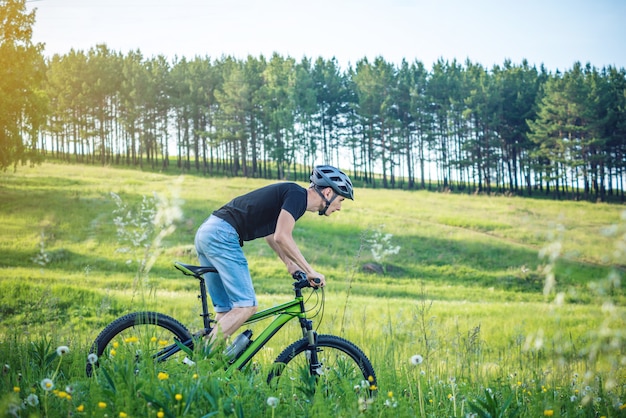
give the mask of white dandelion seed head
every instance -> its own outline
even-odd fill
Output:
[[[570,399],[571,402],[575,402],[577,401],[577,397],[575,396],[571,396]]]
[[[65,392],[69,393],[67,394],[72,394],[74,391],[74,387],[70,385],[67,385],[65,388]]]
[[[415,355],[413,355],[410,359],[411,364],[415,366],[419,365],[423,362],[423,358],[421,355],[417,354]]]
[[[93,365],[97,363],[98,359],[98,356],[94,353],[90,353],[87,358],[88,362]]]
[[[54,383],[51,379],[47,378],[46,378],[42,380],[40,384],[43,390],[47,391],[51,391],[54,387]]]
[[[268,397],[267,400],[267,404],[272,408],[276,408],[279,402],[279,399],[275,397]]]
[[[65,346],[58,346],[56,350],[58,356],[63,356],[69,353],[70,351],[69,347]]]
[[[31,394],[26,398],[25,402],[29,405],[34,407],[38,405],[39,404],[39,400],[36,394]]]

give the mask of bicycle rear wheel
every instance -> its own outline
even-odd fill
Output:
[[[191,335],[185,326],[173,318],[163,314],[154,312],[134,312],[121,317],[109,324],[97,337],[91,347],[90,354],[94,354],[98,357],[89,356],[86,366],[86,372],[88,376],[92,375],[94,368],[98,368],[101,358],[122,358],[126,356],[133,356],[137,360],[141,355],[145,358],[151,357],[157,361],[164,361],[173,355],[184,357],[184,353],[179,348],[175,341],[186,344],[192,350],[193,343]]]
[[[360,392],[365,399],[375,395],[377,388],[377,383],[374,369],[366,355],[354,344],[342,338],[331,335],[317,335],[317,354],[320,365],[316,370],[311,370],[310,363],[311,354],[308,339],[302,339],[290,345],[275,359],[275,364],[267,379],[269,384],[284,395],[303,393],[310,398],[320,388],[327,397],[342,396],[347,393]]]

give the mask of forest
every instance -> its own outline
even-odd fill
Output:
[[[97,44],[87,51],[72,50],[62,55],[44,56],[44,46],[31,41],[34,12],[26,13],[24,0],[3,1],[0,22],[0,164],[2,170],[47,159],[103,165],[124,165],[162,171],[173,166],[187,172],[253,177],[305,180],[311,165],[322,163],[337,164],[365,187],[451,190],[472,193],[508,193],[518,195],[547,195],[553,198],[624,201],[626,171],[626,70],[610,66],[601,68],[575,61],[569,69],[552,72],[524,61],[516,64],[508,60],[489,69],[477,62],[440,59],[429,68],[421,61],[392,63],[379,56],[372,60],[365,58],[343,69],[334,58],[293,58],[276,52],[270,57],[146,57],[139,50],[122,53]]]

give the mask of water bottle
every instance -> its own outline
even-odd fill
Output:
[[[231,362],[235,360],[246,347],[250,344],[252,335],[252,330],[245,330],[242,334],[238,335],[236,339],[228,346],[225,352],[225,355]]]

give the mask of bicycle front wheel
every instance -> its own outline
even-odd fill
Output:
[[[174,355],[185,356],[176,343],[185,344],[193,350],[192,336],[184,325],[173,318],[163,314],[154,312],[134,312],[121,317],[109,324],[97,337],[92,345],[86,368],[86,374],[90,377],[94,369],[98,366],[103,358],[132,358],[138,361],[140,356],[147,359],[151,357],[154,361],[163,361]]]
[[[273,368],[268,377],[269,384],[284,395],[302,393],[311,398],[317,390],[322,390],[326,396],[342,396],[347,393],[360,392],[365,399],[374,395],[377,389],[377,382],[373,366],[362,350],[352,343],[342,338],[331,335],[317,335],[317,351],[318,365],[311,366],[311,353],[307,339],[302,339],[290,345],[277,357]]]

